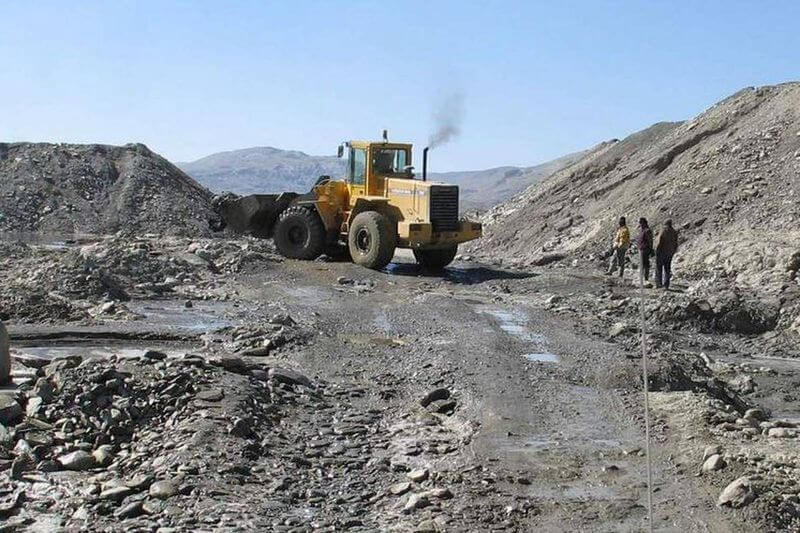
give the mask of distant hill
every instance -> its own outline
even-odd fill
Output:
[[[312,156],[299,151],[290,151],[269,147],[254,147],[209,155],[193,162],[177,164],[181,169],[214,192],[230,191],[238,194],[271,193],[286,191],[303,192],[309,190],[320,175],[344,176],[346,161],[332,156]],[[439,173],[431,173],[429,179],[457,184],[461,187],[461,198],[462,210],[486,209],[507,199],[581,158],[586,153],[580,152],[532,167],[520,167],[506,166],[482,170]]]
[[[431,174],[432,179],[445,182],[458,184],[460,187],[462,211],[471,209],[484,210],[503,202],[526,189],[530,186],[541,181],[556,172],[570,165],[585,156],[586,152],[577,152],[532,167],[522,167],[506,166],[476,171],[471,171],[436,173]]]
[[[176,163],[182,170],[214,192],[230,191],[239,194],[268,193],[287,191],[306,192],[321,175],[342,176],[345,170],[345,161],[334,156],[312,156],[299,151],[290,151],[269,147],[254,147],[231,151],[216,153],[188,163]]]

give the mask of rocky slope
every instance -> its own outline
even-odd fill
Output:
[[[140,144],[130,144],[123,146],[30,143],[0,144],[0,232],[30,231],[56,233],[112,233],[122,229],[140,232],[201,235],[210,233],[209,223],[215,216],[211,207],[212,194],[165,159]]]
[[[618,142],[602,143],[578,162],[485,214],[486,237],[469,248],[470,252],[520,264],[542,263],[550,258],[603,267],[618,216],[627,215],[634,233],[637,219],[644,215],[655,228],[671,217],[680,230],[682,245],[674,265],[680,283],[688,282],[687,291],[708,294],[721,301],[700,301],[698,313],[713,316],[746,293],[768,300],[783,326],[800,329],[798,302],[800,251],[800,82],[745,89],[722,101],[688,122],[659,123]]]

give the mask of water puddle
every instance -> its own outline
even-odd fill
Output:
[[[482,305],[476,306],[479,313],[488,314],[496,320],[501,330],[527,343],[531,344],[531,351],[520,355],[531,362],[550,363],[560,363],[560,357],[547,349],[547,339],[545,335],[532,332],[527,327],[527,316],[521,312]]]
[[[158,348],[147,348],[127,346],[97,345],[76,344],[74,345],[54,345],[23,347],[16,348],[11,354],[22,359],[26,358],[54,360],[71,356],[79,356],[85,359],[103,359],[113,356],[121,358],[137,358],[141,356],[149,349],[156,349],[163,352],[169,357],[174,357],[184,353],[173,350]]]
[[[233,312],[231,305],[224,302],[205,301],[196,301],[191,308],[186,308],[182,302],[167,300],[139,300],[126,303],[127,307],[132,311],[145,317],[143,322],[152,324],[162,328],[174,329],[191,332],[213,331],[231,325],[233,321],[225,317]]]
[[[529,353],[523,355],[526,359],[533,362],[552,363],[559,363],[559,358],[556,354],[548,353]]]

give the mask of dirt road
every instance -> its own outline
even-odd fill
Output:
[[[274,277],[254,275],[246,283],[256,300],[279,303],[294,316],[312,318],[312,327],[320,332],[305,346],[286,356],[307,370],[336,380],[354,380],[369,390],[386,381],[399,389],[395,401],[411,405],[439,386],[452,390],[459,404],[452,418],[462,424],[470,445],[454,461],[443,461],[434,468],[454,468],[453,464],[491,467],[495,477],[489,499],[498,503],[529,508],[518,525],[532,531],[641,531],[646,525],[646,476],[637,362],[632,362],[619,348],[582,335],[573,324],[526,304],[526,299],[502,291],[515,284],[535,285],[536,277],[462,263],[442,277],[426,274],[399,256],[387,273],[373,273],[345,263],[292,263]],[[693,471],[684,471],[671,460],[672,450],[654,445],[655,525],[659,530],[728,531],[742,527],[732,523],[713,505],[714,495],[692,483]]]
[[[457,263],[442,276],[425,273],[400,255],[386,272],[373,272],[348,263],[287,261],[267,268],[248,267],[227,279],[228,301],[195,301],[190,308],[173,299],[128,302],[127,308],[145,319],[101,325],[11,325],[16,355],[91,357],[142,383],[141,390],[177,393],[176,405],[137,429],[122,448],[120,461],[90,478],[100,496],[82,496],[76,489],[87,480],[74,472],[32,475],[21,479],[42,484],[44,475],[63,490],[63,500],[48,510],[26,510],[25,520],[43,526],[110,531],[120,525],[141,530],[415,531],[642,531],[648,528],[640,363],[635,357],[636,330],[630,328],[616,340],[599,338],[597,316],[561,312],[573,294],[605,290],[607,280],[564,273],[516,272],[474,263]],[[772,501],[762,494],[750,514],[716,506],[718,491],[744,469],[730,458],[727,470],[699,475],[704,446],[716,442],[702,418],[706,397],[688,391],[654,393],[653,437],[654,529],[660,531],[750,531],[787,529],[790,523],[765,520]],[[146,471],[181,488],[162,504],[160,491],[139,494],[128,480],[124,495],[108,485]],[[760,395],[785,410],[777,392],[796,375],[793,368],[784,374],[759,376]],[[267,349],[240,350],[233,360],[229,341],[263,334],[273,332]],[[145,350],[154,347],[166,354],[153,375]],[[616,285],[613,291],[631,292],[630,285]],[[122,495],[112,503],[102,494]],[[726,339],[715,339],[721,353]]]

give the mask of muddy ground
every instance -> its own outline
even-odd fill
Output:
[[[647,528],[646,466],[635,279],[621,281],[590,272],[542,268],[523,271],[459,261],[441,275],[424,272],[401,253],[385,272],[372,272],[348,263],[282,261],[250,242],[165,242],[154,238],[130,245],[152,261],[163,259],[176,283],[128,287],[132,281],[118,273],[121,260],[104,266],[106,285],[124,289],[130,300],[73,292],[64,318],[8,311],[16,383],[2,397],[16,399],[21,412],[3,421],[0,494],[4,527],[21,530],[176,531],[640,531]],[[660,531],[789,531],[798,529],[798,356],[789,337],[772,332],[757,336],[721,334],[648,318],[652,394],[653,529]],[[18,256],[43,258],[91,245],[81,241],[53,250],[39,242]],[[673,294],[644,289],[648,306],[683,305],[680,285]],[[216,268],[169,259],[202,250],[203,259],[237,267]],[[104,251],[122,245],[101,241],[99,248]],[[250,259],[238,262],[237,249]],[[45,296],[63,302],[50,289]]]

